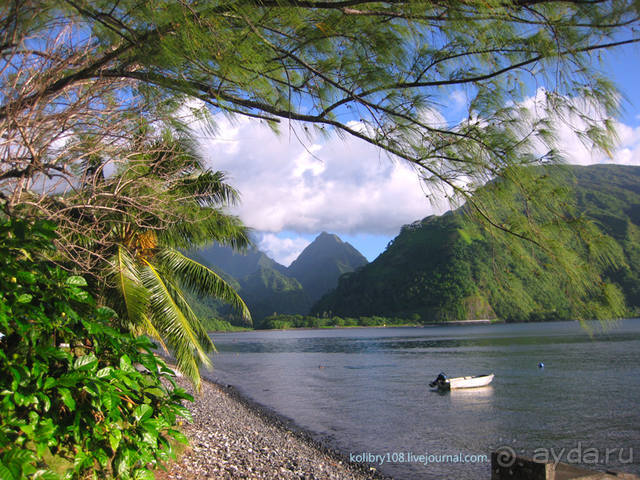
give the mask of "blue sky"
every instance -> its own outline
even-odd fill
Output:
[[[371,261],[384,250],[389,241],[395,237],[402,225],[448,209],[447,203],[432,204],[425,196],[425,192],[415,172],[403,162],[393,161],[373,147],[353,138],[337,138],[321,139],[307,135],[296,125],[285,126],[278,137],[258,121],[246,119],[229,120],[219,115],[217,119],[218,133],[214,136],[201,135],[201,145],[213,168],[227,172],[229,182],[241,192],[241,204],[233,210],[254,230],[255,243],[279,262],[287,265],[322,231],[335,233],[358,249]],[[628,164],[640,164],[640,46],[630,45],[606,52],[601,68],[614,80],[626,98],[619,120],[620,145],[611,161]],[[593,157],[577,139],[566,132],[567,138],[561,137],[571,163],[591,163],[606,160],[603,156]],[[466,114],[464,91],[450,91],[446,115],[450,119]]]
[[[611,78],[615,81],[619,88],[629,100],[623,104],[624,110],[620,118],[623,123],[635,127],[640,126],[640,46],[636,44],[619,47],[609,52],[604,59],[602,70]]]

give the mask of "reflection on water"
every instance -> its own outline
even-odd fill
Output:
[[[600,324],[591,326],[591,336],[588,331],[576,331],[579,325],[571,322],[572,331],[554,335],[509,335],[461,337],[445,337],[434,335],[436,329],[416,329],[400,328],[383,330],[404,330],[409,336],[392,336],[361,338],[354,337],[353,333],[360,334],[364,331],[378,331],[382,329],[349,329],[350,336],[340,337],[300,337],[291,335],[302,333],[298,331],[256,332],[266,336],[258,341],[244,341],[237,339],[229,343],[224,342],[217,348],[221,352],[283,353],[287,352],[312,353],[316,352],[333,353],[358,353],[401,350],[409,352],[413,350],[467,348],[494,346],[520,346],[550,344],[590,343],[596,341],[623,342],[628,340],[624,335],[616,334],[611,330],[602,332]],[[425,332],[425,338],[414,338],[415,331]],[[478,329],[495,328],[499,326],[481,326],[472,328]],[[464,329],[465,327],[452,326],[439,329]],[[279,333],[280,337],[269,335]],[[317,331],[303,330],[308,333]],[[541,325],[558,325],[549,323]],[[614,323],[611,328],[616,328]]]
[[[315,436],[347,454],[369,452],[375,454],[411,452],[417,455],[462,453],[490,455],[491,451],[506,444],[523,454],[532,455],[537,448],[550,447],[571,449],[580,441],[583,447],[606,448],[638,448],[632,464],[611,460],[605,467],[640,473],[640,321],[628,319],[605,331],[595,324],[590,335],[575,322],[511,325],[249,332],[215,335],[214,340],[220,353],[214,356],[214,379],[237,386],[241,391],[313,432]],[[465,479],[490,478],[488,463],[432,463],[428,465],[399,461],[382,464],[379,469],[398,478]],[[430,391],[428,384],[442,370],[452,377],[492,372],[497,375],[489,387],[440,393]],[[541,360],[547,368],[536,368]]]
[[[448,394],[453,404],[463,408],[473,408],[474,406],[483,407],[487,406],[492,400],[494,392],[493,388],[490,384],[489,386],[467,389],[455,389],[448,392],[443,392]]]

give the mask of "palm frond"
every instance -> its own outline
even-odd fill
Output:
[[[128,251],[124,246],[119,245],[114,260],[114,276],[117,289],[121,296],[122,301],[120,307],[121,313],[132,326],[136,327],[140,327],[139,319],[143,316],[147,309],[149,298],[148,292],[139,276],[138,270],[134,260]]]
[[[159,342],[161,346],[166,353],[169,353],[169,349],[168,349],[166,344],[147,314],[143,314],[141,317],[142,322],[144,326],[144,332],[146,333]]]
[[[209,206],[213,205],[224,206],[235,205],[239,200],[239,193],[232,187],[225,183],[225,173],[218,171],[206,170],[193,175],[183,177],[174,190],[176,194],[189,195],[197,199],[204,206]]]
[[[244,226],[238,217],[210,208],[190,206],[187,211],[183,212],[184,221],[170,227],[158,233],[159,243],[173,248],[190,249],[207,245],[216,242],[240,250],[250,246],[250,229]]]
[[[187,257],[178,251],[172,248],[162,248],[157,254],[157,258],[164,270],[170,272],[186,287],[198,294],[205,296],[211,296],[231,304],[242,316],[244,320],[251,322],[251,315],[249,310],[244,301],[226,281],[211,269]]]
[[[199,343],[207,353],[216,352],[217,350],[206,329],[199,318],[192,309],[184,295],[180,286],[170,279],[168,275],[163,276],[167,289],[175,302],[189,322],[198,339]]]
[[[194,385],[199,389],[200,385],[199,364],[211,367],[211,363],[200,341],[201,337],[193,328],[189,320],[171,294],[170,289],[165,282],[161,273],[147,259],[142,260],[144,265],[141,270],[141,278],[145,286],[150,291],[150,314],[151,320],[172,349],[176,358],[178,369],[193,381]]]

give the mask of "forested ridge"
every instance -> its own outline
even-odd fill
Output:
[[[467,219],[463,208],[438,216],[431,216],[405,227],[376,260],[358,271],[341,277],[338,287],[318,302],[313,309],[314,313],[347,316],[374,315],[397,316],[420,321],[439,321],[496,317],[510,321],[552,320],[572,318],[577,314],[567,299],[562,281],[547,271],[548,259],[534,243],[521,250],[511,250],[496,243],[490,233]],[[585,166],[558,167],[557,174],[568,175],[569,197],[574,199],[579,217],[589,219],[602,234],[601,242],[610,242],[610,255],[614,263],[601,268],[603,295],[624,294],[628,315],[640,309],[640,168],[631,166],[595,165]],[[599,297],[586,299],[593,311],[604,308]]]

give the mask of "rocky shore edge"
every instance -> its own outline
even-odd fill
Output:
[[[194,402],[187,404],[193,415],[193,421],[181,427],[191,443],[176,461],[167,466],[167,471],[158,470],[155,478],[159,480],[225,479],[293,479],[297,480],[334,479],[373,480],[390,479],[368,465],[350,462],[348,458],[316,441],[307,433],[242,395],[231,386],[224,386],[202,379],[202,394],[194,394],[190,382],[178,376],[177,383],[194,395]]]

